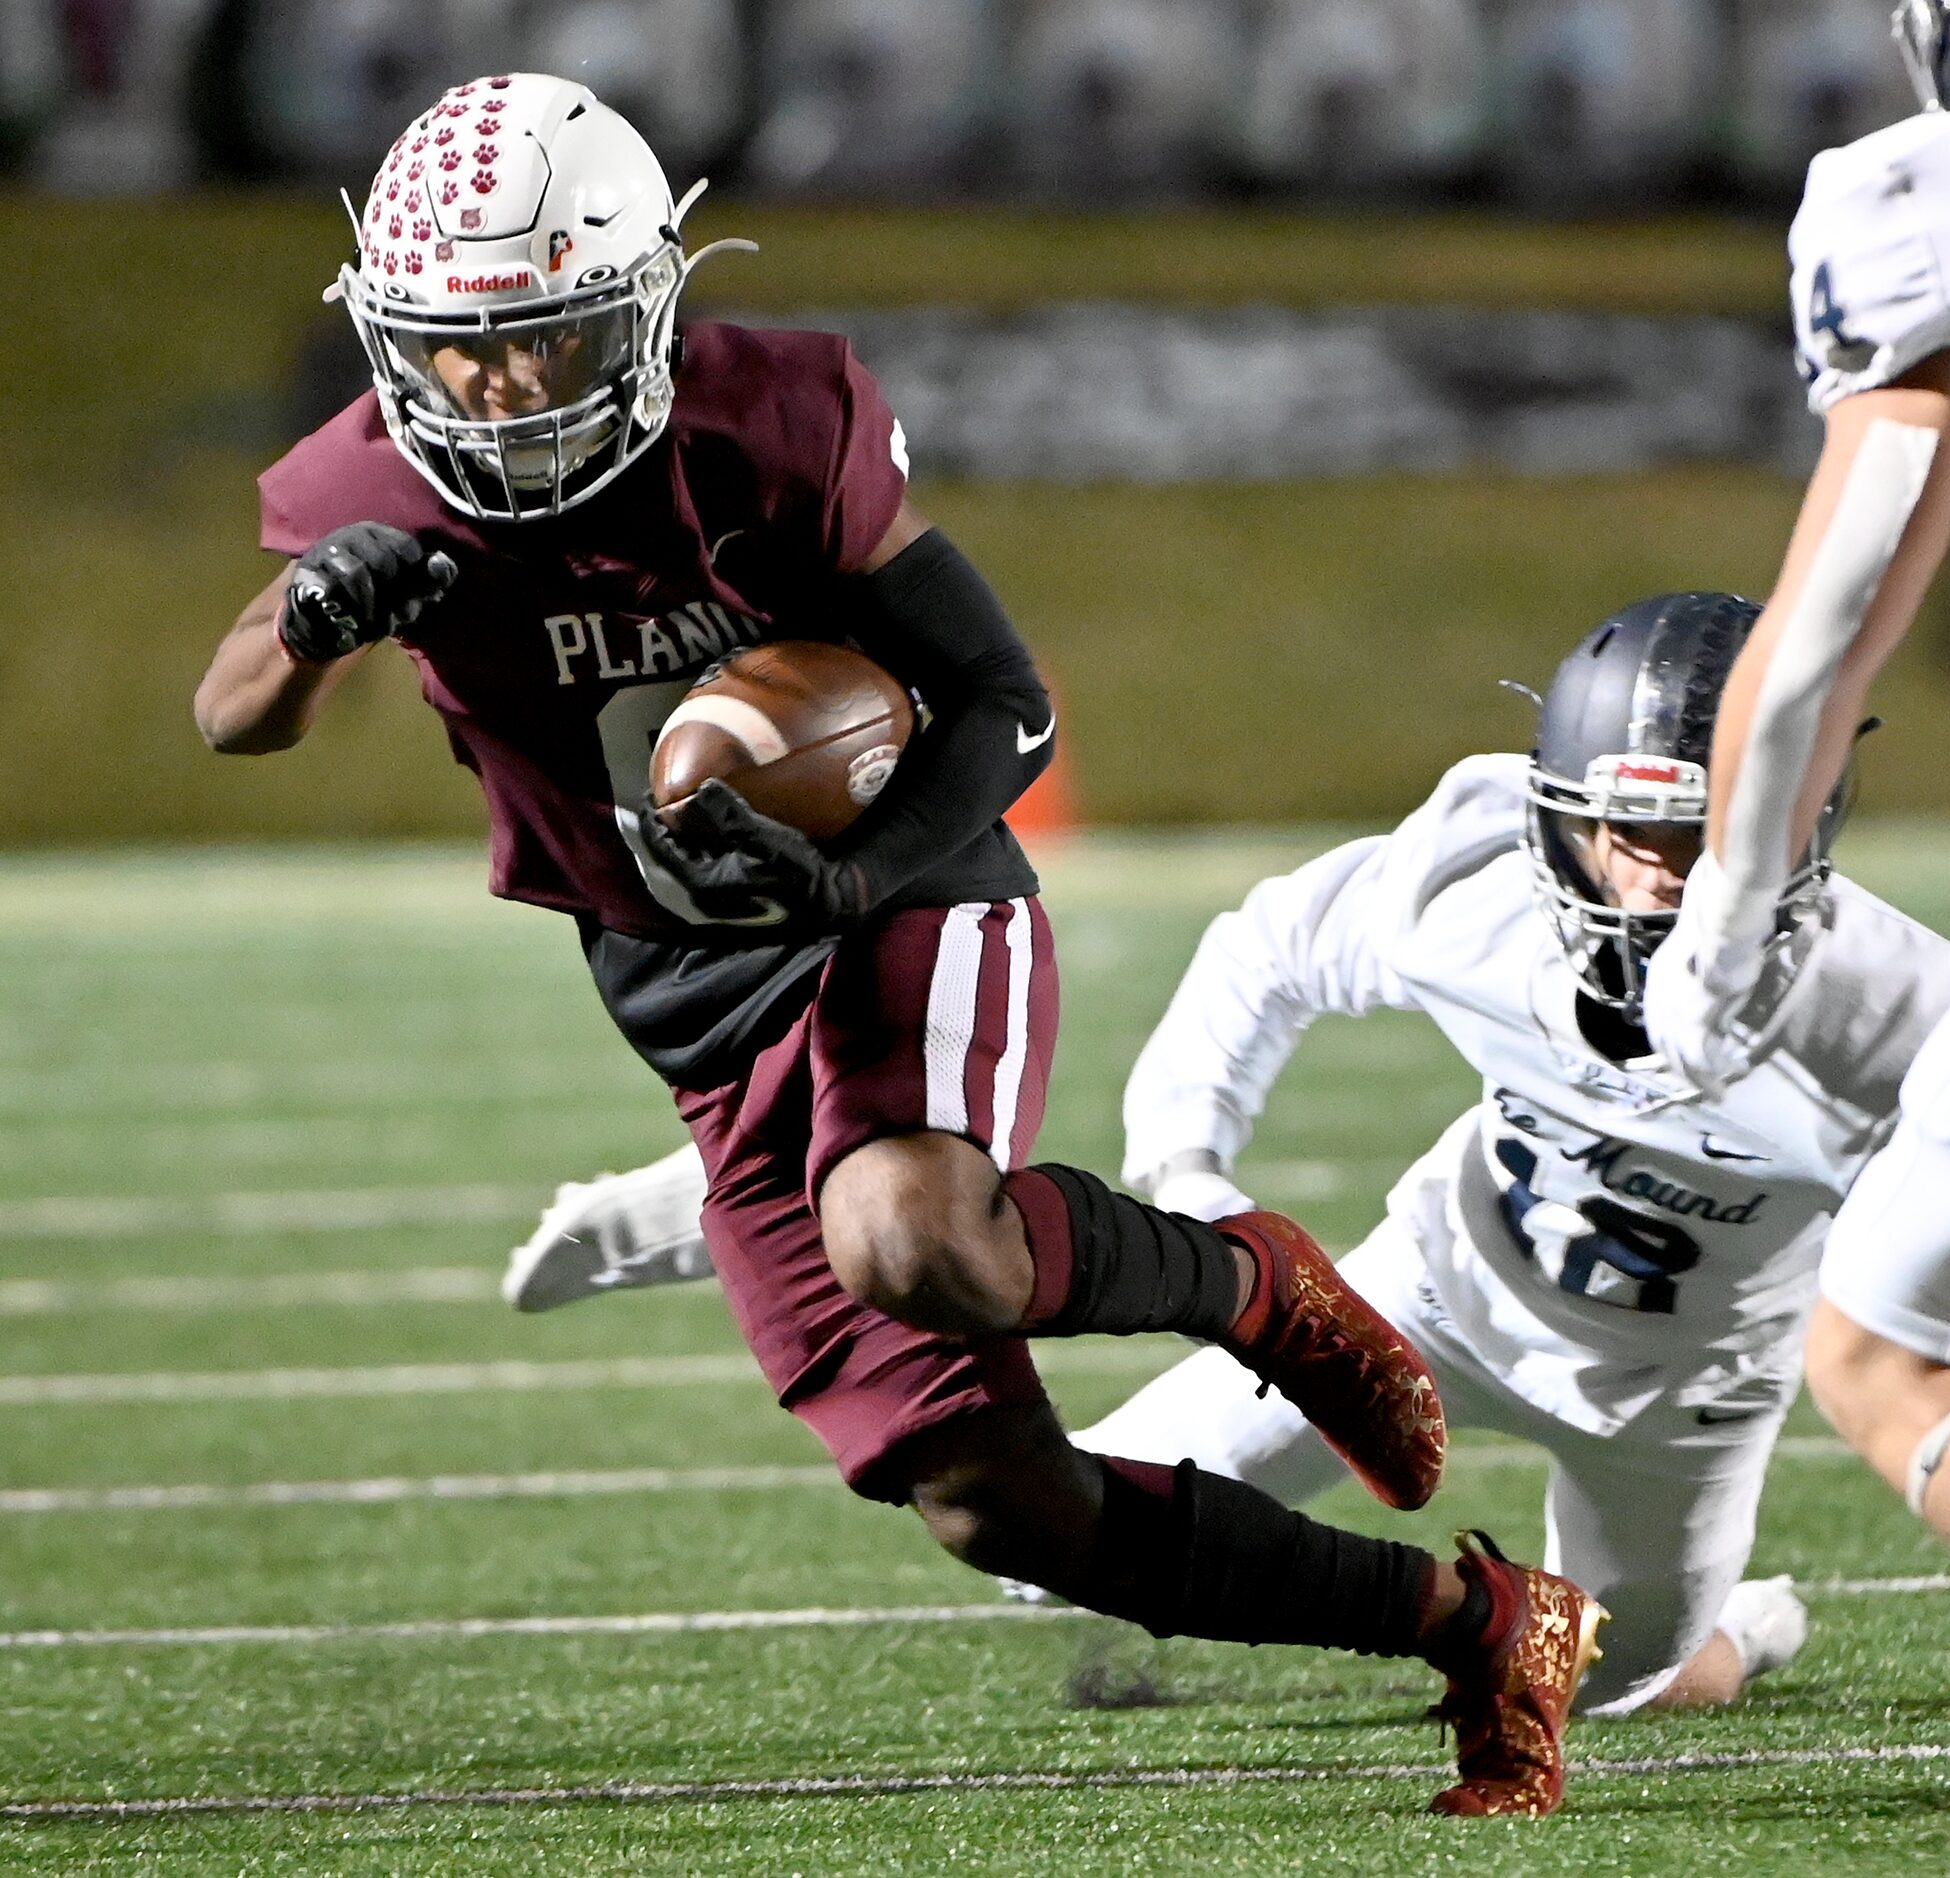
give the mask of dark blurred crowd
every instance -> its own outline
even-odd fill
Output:
[[[214,181],[362,185],[399,126],[449,83],[486,71],[529,68],[580,77],[642,127],[679,184],[700,173],[753,193],[923,202],[978,194],[1086,204],[1218,193],[1286,199],[1451,198],[1597,208],[1704,199],[1773,201],[1796,187],[1809,154],[1914,110],[1888,35],[1888,0],[0,0],[0,168],[18,182],[70,193],[154,192]]]

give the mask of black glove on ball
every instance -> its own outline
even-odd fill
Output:
[[[730,787],[714,778],[703,783],[683,809],[681,834],[669,829],[651,802],[645,802],[640,821],[641,838],[652,858],[682,885],[702,915],[714,922],[755,926],[782,926],[824,932],[852,923],[869,911],[870,893],[864,874],[854,862],[829,860],[807,836],[754,810]]]
[[[310,663],[327,663],[394,633],[417,618],[424,607],[444,593],[457,574],[453,559],[441,550],[429,554],[412,535],[382,524],[364,521],[342,527],[321,539],[299,559],[278,618],[277,632],[292,656]]]

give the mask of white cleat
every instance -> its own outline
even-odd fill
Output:
[[[1741,1581],[1728,1594],[1716,1626],[1729,1639],[1741,1661],[1748,1680],[1791,1663],[1806,1642],[1809,1626],[1807,1608],[1795,1591],[1791,1577],[1782,1575],[1766,1579]]]
[[[1058,1595],[1024,1580],[999,1576],[996,1581],[1006,1599],[1011,1602],[1034,1606],[1061,1607],[1067,1605],[1067,1600]]]
[[[648,1166],[560,1187],[531,1237],[512,1252],[502,1284],[503,1298],[518,1311],[541,1312],[605,1293],[709,1277],[714,1272],[699,1224],[706,1185],[701,1159],[692,1145]]]

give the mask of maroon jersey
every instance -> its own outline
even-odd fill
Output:
[[[636,841],[637,816],[657,728],[707,666],[728,653],[769,638],[840,638],[847,630],[834,577],[856,570],[893,524],[905,488],[905,441],[877,386],[841,337],[700,323],[687,327],[666,434],[608,488],[556,519],[481,524],[452,510],[392,444],[370,392],[295,447],[260,477],[263,547],[296,557],[333,530],[359,520],[391,524],[449,552],[459,568],[453,588],[402,635],[428,701],[443,718],[455,756],[480,778],[491,820],[491,890],[643,938],[701,937]]]

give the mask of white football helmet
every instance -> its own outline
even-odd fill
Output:
[[[368,356],[389,434],[409,461],[458,510],[487,521],[518,521],[559,514],[605,487],[660,436],[671,410],[675,305],[690,271],[711,252],[749,242],[717,242],[686,258],[678,228],[705,185],[701,180],[678,202],[644,138],[582,85],[538,74],[485,77],[450,89],[397,140],[375,179],[359,228],[359,259],[343,268],[327,298],[343,297]]]

